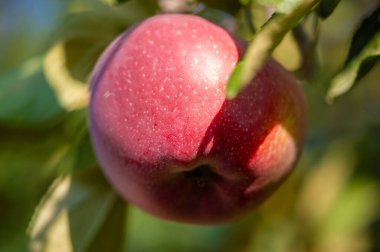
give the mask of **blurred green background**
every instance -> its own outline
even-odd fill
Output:
[[[312,15],[303,24],[306,30],[319,36],[313,54],[312,74],[303,77],[303,87],[307,96],[309,116],[308,133],[303,154],[293,174],[279,190],[257,210],[235,222],[220,226],[202,227],[172,223],[156,219],[128,205],[117,196],[101,175],[92,152],[86,126],[87,82],[91,69],[102,51],[116,36],[135,23],[156,13],[194,10],[195,0],[185,6],[179,1],[132,0],[128,1],[104,0],[2,0],[0,6],[0,251],[121,251],[190,252],[194,251],[275,252],[371,252],[380,251],[380,64],[376,65],[352,90],[331,104],[325,103],[325,95],[332,78],[342,67],[348,52],[353,34],[360,23],[380,3],[372,0],[343,0],[330,16],[316,25],[316,17]],[[239,2],[225,1],[207,1],[196,10],[198,14],[227,27],[248,39],[252,36],[245,21],[247,14]],[[273,55],[288,68],[294,71],[301,65],[302,57],[290,33]],[[250,13],[258,27],[263,23],[270,8],[266,8],[257,1]]]

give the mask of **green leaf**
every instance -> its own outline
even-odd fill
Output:
[[[304,0],[300,4],[293,8],[291,12],[283,14],[277,14],[272,17],[253,38],[248,47],[243,57],[241,66],[232,73],[233,80],[230,79],[227,84],[227,98],[232,99],[246,86],[247,86],[261,68],[273,51],[277,47],[288,32],[293,28],[307,15],[317,6],[320,0]]]
[[[364,76],[375,64],[379,60],[380,54],[380,32],[378,32],[375,37],[371,40],[361,52],[361,53],[350,61],[345,68],[336,75],[331,82],[330,88],[327,93],[326,100],[331,103],[335,98],[346,93],[353,87],[357,80]]]
[[[79,252],[86,251],[120,251],[123,246],[124,231],[125,223],[126,205],[109,186],[101,173],[98,169],[92,169],[71,176],[67,176],[57,179],[49,191],[45,196],[36,212],[28,230],[31,239],[30,246],[30,251],[75,251]]]
[[[0,123],[6,124],[12,126],[27,127],[40,125],[49,121],[55,118],[63,112],[59,105],[53,92],[49,86],[42,71],[42,61],[40,57],[29,60],[18,68],[0,76]]]
[[[366,19],[362,23],[360,27],[354,35],[350,50],[344,67],[333,79],[327,93],[326,100],[331,103],[335,98],[348,92],[355,84],[359,80],[367,74],[379,60],[380,56],[380,6]]]
[[[322,18],[324,19],[331,15],[332,13],[338,5],[341,0],[322,0],[318,8],[318,15]]]
[[[370,41],[374,39],[378,34],[380,30],[380,7],[378,7],[372,14],[365,19],[363,21],[360,26],[355,33],[353,37],[349,52],[349,53],[345,62],[345,65],[348,65],[351,60],[352,60],[360,54]]]

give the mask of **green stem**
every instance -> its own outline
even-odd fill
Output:
[[[320,3],[321,0],[305,0],[294,8],[291,12],[283,14],[277,14],[270,19],[254,37],[249,45],[245,54],[242,60],[243,63],[239,69],[238,78],[234,77],[234,82],[229,81],[227,89],[227,97],[230,99],[236,97],[239,91],[249,84],[252,79],[260,69],[267,59],[289,31],[293,28]]]

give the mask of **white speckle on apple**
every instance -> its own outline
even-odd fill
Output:
[[[106,98],[106,99],[111,96],[111,92],[107,91],[104,93],[104,98]]]

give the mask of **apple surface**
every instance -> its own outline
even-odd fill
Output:
[[[296,79],[273,59],[269,59],[250,84],[234,100],[227,100],[225,96],[226,84],[242,53],[240,43],[222,28],[200,17],[178,14],[154,16],[136,25],[121,35],[108,47],[99,60],[93,72],[91,83],[91,98],[89,108],[90,133],[97,158],[111,184],[129,202],[154,215],[169,220],[197,224],[217,224],[232,220],[255,208],[273,193],[291,172],[300,153],[305,132],[306,108],[302,91]]]

